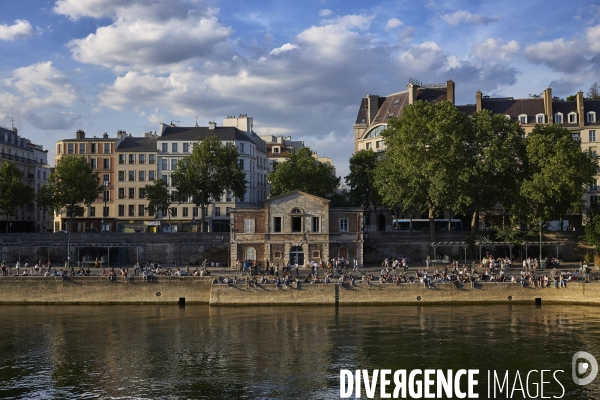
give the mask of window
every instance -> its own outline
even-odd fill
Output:
[[[578,133],[573,133],[572,136],[573,140],[580,141],[580,134]]]
[[[590,196],[590,204],[594,204],[598,203],[598,196]]]
[[[98,152],[97,148],[97,144],[96,143],[92,143],[91,146],[91,150],[90,152],[94,154]]]
[[[561,113],[556,113],[554,117],[554,122],[557,123],[563,123],[563,114]]]
[[[218,207],[213,208],[215,209],[215,216],[217,217],[221,216],[221,209],[222,208]]]
[[[155,179],[155,171],[151,171],[153,170],[149,171],[148,177],[149,181],[154,181]]]
[[[145,164],[145,154],[140,154],[139,157],[139,164]]]
[[[161,146],[161,150],[163,153],[167,153],[168,151],[168,143],[162,143]]]
[[[244,233],[255,233],[255,219],[244,219]]]
[[[128,191],[128,198],[130,199],[134,199],[135,197],[135,188],[129,188]]]
[[[245,153],[245,146],[244,148],[245,144],[244,143],[240,143],[239,146],[239,153],[243,153],[241,154]]]
[[[197,207],[192,207],[192,214],[195,218],[196,217],[199,215],[199,208]]]
[[[120,199],[124,199],[125,197],[125,189],[123,188],[118,188],[118,198]]]
[[[125,215],[125,211],[123,210],[125,210],[124,205],[119,205],[118,208],[118,216],[123,216]]]
[[[537,114],[536,117],[536,123],[541,124],[545,122],[545,115],[543,114]]]
[[[164,158],[162,158],[161,161],[161,168],[163,171],[168,169],[168,160]]]
[[[245,160],[241,159],[237,162],[239,162],[239,166],[241,170],[244,170],[244,161]]]
[[[171,159],[171,170],[173,170],[173,171],[177,169],[177,164],[178,160],[176,159]]]
[[[104,158],[103,161],[103,169],[110,169],[110,159],[108,158]]]
[[[302,232],[302,217],[300,216],[292,216],[291,218],[292,226],[291,228],[292,232]]]
[[[90,207],[89,210],[89,217],[95,217],[95,207]]]
[[[178,143],[172,143],[172,152],[176,153],[177,151],[178,153]]]
[[[587,121],[588,123],[592,123],[596,122],[596,113],[592,111],[587,113]]]
[[[161,177],[162,180],[167,184],[168,184],[168,176],[163,174]]]
[[[119,154],[118,161],[119,164],[125,164],[125,155],[123,154]]]
[[[226,207],[226,216],[230,216],[231,207],[230,209],[230,207]]]
[[[183,146],[183,151],[184,153],[188,153],[189,151],[189,145],[188,143],[184,143]]]
[[[124,171],[118,171],[118,181],[122,182],[126,180],[125,179]]]
[[[348,219],[340,219],[339,222],[339,231],[342,232],[348,232]]]
[[[138,177],[140,178],[137,180],[142,182],[145,181],[145,171],[139,171]]]
[[[72,143],[68,143],[67,146],[68,154],[73,154],[74,152],[74,144]]]
[[[596,131],[594,130],[590,130],[589,133],[589,142],[595,142],[596,138]]]
[[[184,217],[188,217],[189,215],[189,208],[187,207],[183,207],[182,210],[182,216]]]
[[[128,210],[128,216],[135,216],[135,205],[129,205]]]
[[[598,182],[597,180],[593,180],[593,182],[589,187],[589,191],[597,191],[598,189]]]
[[[135,171],[128,171],[129,179],[127,180],[131,181],[135,181]]]
[[[520,114],[518,118],[520,123],[522,124],[526,124],[527,122],[527,115],[523,114]]]
[[[135,164],[135,154],[129,154],[129,164]]]
[[[282,217],[274,217],[273,220],[273,232],[282,232]]]
[[[90,161],[90,165],[92,169],[97,169],[97,166],[96,161],[98,161],[94,158],[93,157]]]
[[[568,114],[568,122],[571,123],[576,123],[577,121],[577,114],[574,112],[572,112]]]
[[[84,154],[86,152],[85,149],[85,143],[80,143],[79,146],[79,152],[80,154]]]
[[[245,259],[251,261],[255,261],[256,259],[256,252],[255,248],[251,247],[250,247],[246,249],[246,255]]]
[[[145,199],[146,195],[145,197],[145,188],[139,188],[139,199]]]
[[[111,152],[111,150],[110,152],[111,147],[110,143],[104,143],[104,148],[103,153],[108,154]]]
[[[145,216],[145,206],[141,204],[139,205],[138,206],[138,216],[142,217]]]
[[[320,232],[320,217],[312,217],[312,232]]]
[[[597,148],[595,147],[590,147],[589,150],[594,158],[598,157],[597,156]]]
[[[110,182],[110,175],[108,174],[104,174],[103,177],[103,184],[109,184]]]
[[[372,148],[372,144],[373,143],[367,142],[365,145],[366,150],[368,150]]]
[[[177,217],[177,207],[171,207],[171,216],[173,217]]]
[[[155,154],[149,154],[149,164],[155,164]]]

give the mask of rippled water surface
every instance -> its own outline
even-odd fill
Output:
[[[575,386],[571,378],[571,358],[577,350],[587,351],[600,359],[600,308],[580,306],[510,306],[340,307],[213,308],[189,305],[184,308],[169,306],[0,306],[0,398],[78,398],[153,398],[177,399],[192,398],[224,399],[229,398],[340,398],[339,369],[480,369],[480,388],[485,388],[486,370],[511,371],[511,385],[513,372],[545,369],[565,371],[560,377],[565,387],[564,399],[600,399],[600,376],[587,387]],[[561,395],[555,384],[546,395]],[[513,398],[523,398],[518,391]]]

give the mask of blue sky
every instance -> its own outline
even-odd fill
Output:
[[[554,94],[563,97],[588,89],[593,82],[600,82],[600,6],[593,1],[550,2],[534,1],[374,1],[308,0],[301,1],[197,0],[25,0],[0,2],[0,49],[3,56],[0,65],[0,125],[11,127],[11,116],[21,135],[45,146],[52,160],[56,140],[73,137],[76,129],[84,129],[89,137],[124,130],[135,135],[157,130],[160,122],[180,121],[180,125],[194,125],[196,115],[201,126],[229,115],[247,114],[254,118],[254,130],[261,135],[290,135],[323,155],[333,158],[339,175],[346,176],[348,160],[353,151],[353,125],[361,98],[367,94],[385,95],[405,90],[410,77],[426,83],[442,83],[449,79],[455,80],[457,104],[474,103],[476,90],[492,96],[527,97],[551,85]]]

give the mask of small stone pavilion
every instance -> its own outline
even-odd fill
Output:
[[[359,264],[363,264],[363,210],[359,208],[343,207],[330,207],[330,200],[295,190],[284,194],[270,198],[264,202],[262,207],[237,209],[231,211],[231,222],[233,227],[230,242],[230,265],[235,265],[236,260],[258,260],[264,265],[265,261],[293,264],[297,262],[299,266],[322,259],[328,260],[340,257],[351,260],[358,259]]]

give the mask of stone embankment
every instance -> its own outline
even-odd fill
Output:
[[[600,304],[600,283],[567,282],[567,287],[558,289],[553,287],[541,288],[523,287],[517,283],[491,283],[477,282],[473,285],[437,284],[428,289],[421,284],[360,284],[346,288],[339,284],[303,284],[296,288],[268,284],[247,288],[245,284],[232,285],[218,284],[213,285],[210,278],[159,278],[153,282],[147,282],[137,277],[133,279],[109,281],[99,277],[77,277],[64,281],[59,277],[3,277],[0,281],[0,304],[194,304],[209,304],[213,306],[306,305],[400,305],[437,304],[547,303]]]

